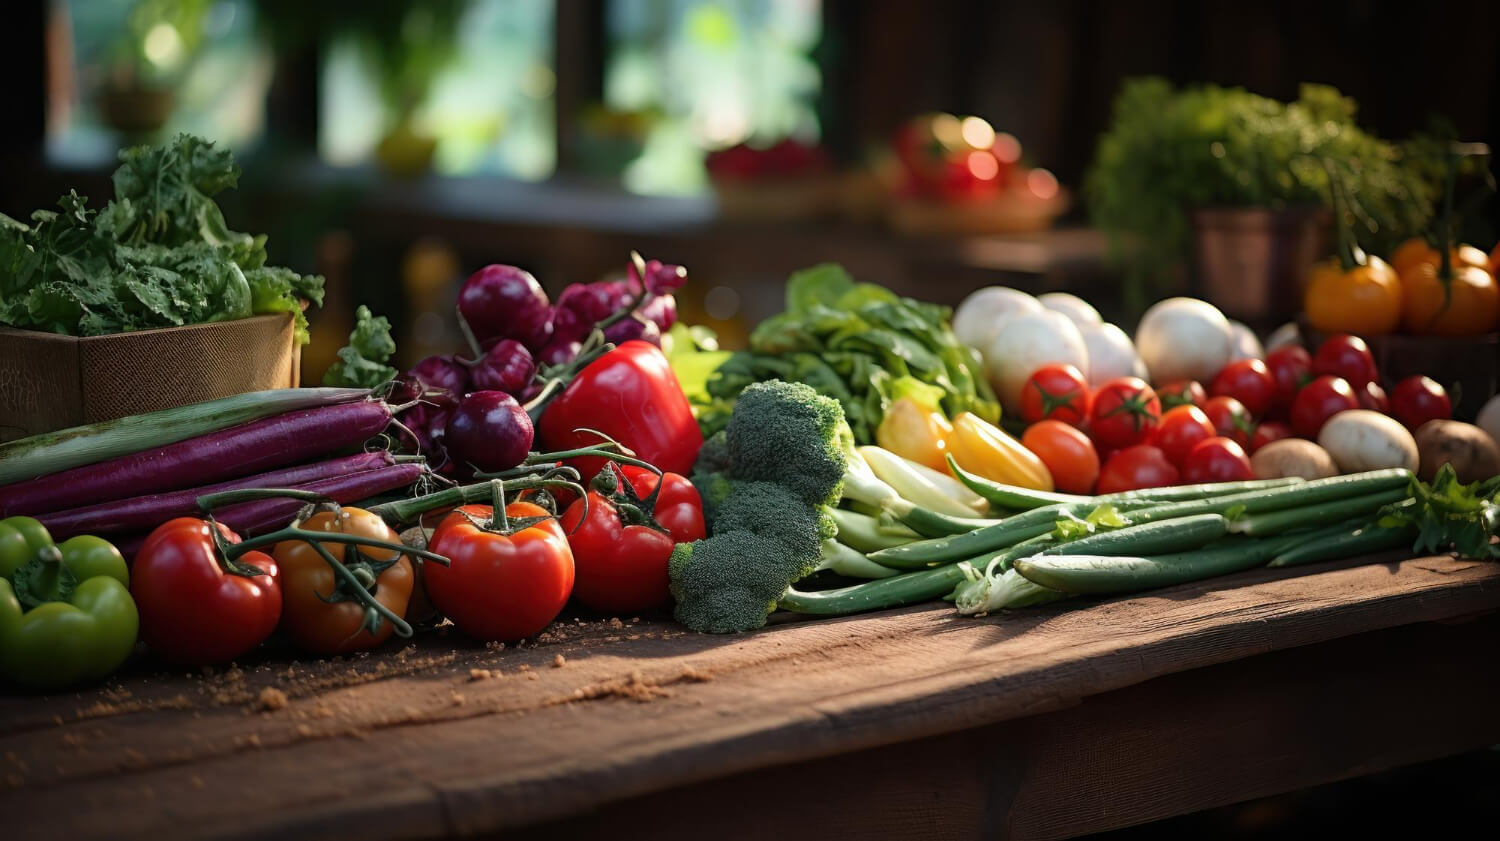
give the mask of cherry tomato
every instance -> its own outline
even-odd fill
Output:
[[[1195,380],[1186,380],[1173,382],[1154,388],[1157,394],[1164,412],[1176,407],[1184,405],[1193,405],[1201,408],[1206,401],[1208,396],[1202,384]]]
[[[1251,440],[1249,452],[1253,454],[1268,443],[1292,436],[1292,430],[1288,424],[1277,421],[1263,421],[1257,425]]]
[[[1187,483],[1202,483],[1240,481],[1254,478],[1249,459],[1240,444],[1226,437],[1215,437],[1199,442],[1188,455],[1182,470],[1182,480]]]
[[[1235,398],[1227,396],[1217,396],[1209,399],[1203,410],[1218,436],[1230,438],[1243,447],[1248,446],[1254,427],[1253,419],[1247,409]]]
[[[1414,431],[1429,420],[1450,418],[1452,411],[1451,402],[1445,389],[1435,381],[1425,376],[1412,376],[1398,382],[1392,390],[1390,401],[1392,415],[1410,430]]]
[[[1159,448],[1172,464],[1181,468],[1189,452],[1199,443],[1215,436],[1217,432],[1206,414],[1195,405],[1181,405],[1167,411],[1162,417],[1159,425],[1150,436],[1149,443]]]
[[[1358,399],[1353,389],[1345,379],[1329,375],[1322,375],[1300,390],[1291,408],[1290,420],[1293,431],[1300,436],[1315,439],[1324,424],[1335,413],[1360,407]]]
[[[207,520],[184,517],[172,519],[151,532],[135,557],[131,572],[131,592],[140,613],[140,636],[154,652],[171,661],[191,665],[208,665],[228,662],[256,647],[274,631],[282,611],[282,585],[276,560],[264,552],[250,551],[239,556],[234,564],[226,564],[215,545]],[[239,544],[240,538],[222,524],[217,524],[220,533],[228,544]]]
[[[1022,417],[1029,425],[1045,419],[1053,419],[1075,426],[1080,425],[1088,415],[1090,402],[1090,392],[1085,378],[1076,366],[1069,364],[1053,364],[1041,366],[1029,377],[1023,387],[1021,406]]]
[[[1378,371],[1373,357],[1366,342],[1359,337],[1347,334],[1338,334],[1326,338],[1312,359],[1312,372],[1317,375],[1327,375],[1342,378],[1353,388],[1359,388],[1370,382],[1378,380]]]
[[[1096,391],[1089,412],[1089,429],[1095,440],[1113,448],[1130,446],[1144,441],[1156,427],[1161,417],[1160,403],[1154,391],[1141,379],[1134,377],[1121,377],[1106,382]]]
[[[558,615],[571,594],[576,570],[568,541],[556,519],[540,506],[529,502],[511,502],[504,510],[514,526],[526,526],[508,534],[483,529],[475,522],[484,523],[494,517],[491,506],[467,505],[449,514],[435,530],[429,545],[431,551],[450,558],[450,566],[424,565],[423,580],[432,603],[464,633],[484,641],[521,639],[539,633]]]
[[[1387,394],[1380,384],[1372,381],[1361,388],[1356,388],[1356,394],[1361,408],[1390,414],[1390,404]]]
[[[1275,349],[1267,354],[1265,362],[1275,382],[1276,389],[1272,407],[1284,411],[1289,409],[1298,391],[1312,379],[1312,357],[1303,347],[1295,345],[1288,345]]]
[[[1166,458],[1159,448],[1143,444],[1123,448],[1112,453],[1103,465],[1095,488],[1096,493],[1104,494],[1143,488],[1168,486],[1176,484],[1179,479],[1179,472]]]
[[[1021,440],[1023,445],[1041,459],[1051,474],[1057,490],[1066,493],[1089,494],[1100,470],[1099,457],[1090,439],[1078,429],[1058,420],[1047,419],[1036,422],[1026,429]]]
[[[1216,375],[1209,387],[1209,392],[1215,396],[1230,396],[1240,401],[1253,417],[1261,417],[1272,407],[1276,391],[1276,382],[1265,362],[1258,359],[1248,358],[1230,362]]]

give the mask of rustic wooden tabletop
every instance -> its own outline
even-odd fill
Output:
[[[784,837],[1060,837],[1139,822],[1500,742],[1500,679],[1492,665],[1500,621],[1459,621],[1500,608],[1500,565],[1438,557],[1328,566],[1310,574],[1263,570],[1126,599],[1062,604],[970,620],[936,604],[843,620],[782,622],[754,633],[716,638],[633,617],[560,623],[536,641],[504,649],[439,634],[363,656],[314,662],[273,651],[260,661],[203,673],[133,671],[100,688],[73,694],[0,697],[0,809],[8,838],[316,837],[419,838],[529,831],[550,838],[605,831],[614,837],[686,838],[778,834]],[[1422,705],[1440,698],[1443,710],[1409,717],[1388,704]]]

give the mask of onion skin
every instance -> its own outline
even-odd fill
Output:
[[[1477,426],[1457,421],[1438,419],[1423,424],[1416,432],[1415,439],[1419,454],[1418,477],[1430,482],[1444,463],[1452,464],[1459,482],[1468,483],[1482,481],[1500,474],[1500,446],[1482,429]]]

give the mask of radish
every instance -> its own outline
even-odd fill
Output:
[[[1230,359],[1234,346],[1233,330],[1228,320],[1217,308],[1206,302],[1196,299],[1177,297],[1161,301],[1149,308],[1140,321],[1135,338],[1135,344],[1154,382],[1160,383],[1187,380],[1209,382]]]
[[[459,292],[458,309],[460,316],[480,342],[492,339],[514,338],[535,352],[543,347],[552,335],[552,310],[545,293],[530,273],[513,266],[492,264],[477,271],[466,280]]]
[[[1088,348],[1078,328],[1064,314],[1051,310],[1039,309],[1035,311],[1015,313],[1003,319],[984,351],[987,376],[1007,411],[1019,413],[1021,392],[1027,379],[1041,366],[1051,363],[1073,364],[1087,377],[1090,370]]]
[[[1039,295],[1036,300],[1044,307],[1064,314],[1078,326],[1080,330],[1086,330],[1088,327],[1101,324],[1102,318],[1096,308],[1080,297],[1066,292],[1052,292]]]
[[[983,351],[993,337],[1000,321],[1010,314],[1022,312],[1040,312],[1043,308],[1035,297],[1012,288],[993,286],[980,289],[970,294],[961,302],[952,319],[952,324],[955,335],[964,345]]]
[[[1230,320],[1230,324],[1233,337],[1233,348],[1230,361],[1242,359],[1264,359],[1265,351],[1255,333],[1246,325],[1238,321]]]
[[[1087,381],[1091,387],[1096,387],[1112,379],[1123,377],[1138,377],[1143,379],[1147,378],[1146,368],[1129,337],[1124,331],[1114,324],[1100,323],[1080,328],[1088,353]]]
[[[501,391],[479,391],[465,396],[447,420],[444,439],[449,455],[458,464],[467,464],[482,472],[496,472],[509,469],[521,463],[529,453],[534,437],[534,428],[530,417],[513,396]]]
[[[365,453],[268,472],[249,477],[168,493],[146,495],[41,515],[37,517],[58,540],[78,534],[109,535],[149,530],[173,517],[196,515],[196,498],[206,494],[238,489],[299,487],[311,482],[351,475],[393,465],[396,461],[388,452]]]
[[[476,390],[499,390],[515,395],[520,393],[531,381],[536,372],[536,366],[531,353],[520,343],[512,339],[503,339],[490,347],[472,370],[472,381]]]
[[[381,400],[364,401],[286,413],[164,446],[68,470],[0,488],[0,516],[54,512],[67,508],[192,487],[281,467],[354,447],[384,430],[392,418],[391,408]]]

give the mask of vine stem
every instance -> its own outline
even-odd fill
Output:
[[[330,566],[336,575],[352,587],[359,601],[364,604],[367,610],[373,610],[384,619],[392,624],[394,633],[403,639],[411,637],[413,633],[411,626],[405,620],[375,598],[361,581],[319,541],[308,541],[311,546]]]

